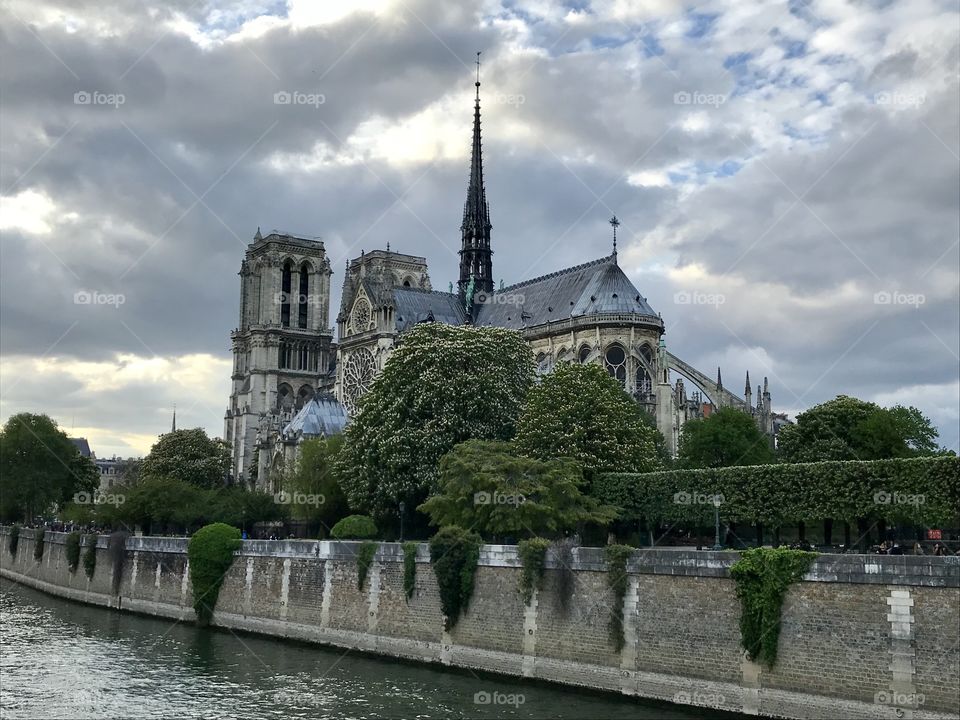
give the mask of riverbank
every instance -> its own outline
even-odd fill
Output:
[[[738,556],[733,552],[638,551],[629,564],[629,587],[623,601],[625,646],[617,652],[606,628],[612,599],[601,549],[575,548],[573,558],[574,590],[562,599],[556,573],[547,572],[542,590],[525,607],[517,590],[521,564],[513,546],[483,546],[471,607],[450,632],[444,631],[439,596],[426,545],[420,547],[414,593],[408,601],[403,590],[403,553],[399,544],[381,543],[363,590],[357,590],[356,543],[317,541],[245,541],[225,578],[213,625],[454,667],[469,668],[741,713],[796,718],[956,718],[958,703],[958,628],[960,624],[960,558],[838,555],[818,557],[807,576],[789,590],[783,609],[779,657],[773,670],[746,661],[739,647],[739,605],[728,569]],[[185,539],[130,537],[121,560],[110,558],[105,537],[98,540],[96,569],[92,578],[67,568],[63,533],[46,533],[41,559],[35,560],[33,532],[23,529],[15,556],[10,556],[5,529],[0,548],[0,575],[67,599],[187,622],[194,621]]]

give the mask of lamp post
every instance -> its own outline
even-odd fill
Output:
[[[713,498],[713,503],[715,511],[715,542],[712,549],[716,551],[723,549],[720,540],[720,532],[719,509],[721,502],[719,497],[715,495]]]
[[[403,542],[404,530],[404,522],[405,506],[405,502],[400,501],[399,505],[400,523],[400,542]]]

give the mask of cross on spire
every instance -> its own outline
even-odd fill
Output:
[[[621,224],[615,214],[609,221],[609,223],[613,229],[613,254],[615,255],[617,252],[617,229]]]

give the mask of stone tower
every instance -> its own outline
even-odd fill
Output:
[[[332,390],[333,331],[329,326],[329,305],[331,268],[322,242],[276,233],[263,237],[258,229],[253,243],[248,246],[240,269],[241,295],[239,325],[231,334],[233,357],[232,390],[225,418],[224,439],[232,445],[231,475],[234,481],[262,489],[270,489],[271,481],[262,471],[272,466],[272,444],[280,429],[319,390]]]

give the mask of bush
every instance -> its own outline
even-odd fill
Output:
[[[71,532],[67,537],[65,543],[65,552],[69,571],[72,573],[76,572],[80,561],[81,547],[81,534],[78,532]]]
[[[449,526],[442,529],[429,540],[431,563],[437,580],[441,602],[441,607],[445,616],[445,629],[449,631],[457,622],[462,611],[466,609],[473,592],[475,571],[478,563],[481,538],[476,534],[455,526]]]
[[[13,525],[10,530],[8,548],[9,552],[12,556],[16,556],[18,548],[21,527],[18,525]]]
[[[416,559],[419,547],[419,543],[414,541],[403,542],[404,562],[404,572],[403,583],[405,595],[408,600],[412,597],[416,586]]]
[[[829,519],[851,521],[868,518],[939,525],[956,518],[960,500],[960,460],[956,456],[865,461],[836,461],[794,464],[778,464],[635,474],[608,474],[596,479],[593,492],[602,501],[622,508],[621,519],[629,520],[643,518],[652,522],[666,521],[679,522],[712,520],[713,507],[709,503],[697,502],[696,496],[722,495],[721,514],[725,520],[773,525]],[[897,502],[897,497],[922,496],[920,503]]]
[[[772,667],[776,660],[781,621],[782,604],[789,585],[798,581],[808,570],[817,553],[785,549],[755,548],[743,552],[740,559],[730,568],[731,577],[736,581],[736,593],[741,602],[741,642],[750,659]]]
[[[88,579],[92,579],[95,573],[97,558],[96,550],[97,548],[97,535],[88,535],[86,538],[86,548],[83,554],[83,562],[85,573]]]
[[[378,533],[377,528],[372,518],[364,515],[350,515],[337,522],[331,530],[331,536],[336,539],[363,539],[376,537]]]
[[[45,529],[39,529],[35,534],[35,542],[33,556],[36,561],[41,561],[44,549],[44,545]]]
[[[550,544],[549,540],[541,538],[533,538],[519,542],[518,551],[522,565],[519,587],[525,605],[530,605],[534,590],[539,588],[545,571],[545,560],[547,550]]]
[[[193,592],[193,605],[199,626],[206,626],[212,617],[224,576],[232,565],[235,551],[242,547],[241,532],[238,528],[221,523],[215,523],[199,529],[191,538],[188,545],[188,555],[190,576]]]
[[[630,546],[613,544],[605,547],[605,555],[608,566],[607,580],[615,598],[610,609],[610,617],[608,626],[611,638],[618,652],[624,647],[623,616],[623,604],[628,584],[628,576],[626,564],[636,548]]]
[[[361,543],[358,549],[357,556],[358,586],[358,590],[362,591],[370,568],[374,560],[377,551],[378,543],[369,540]]]

